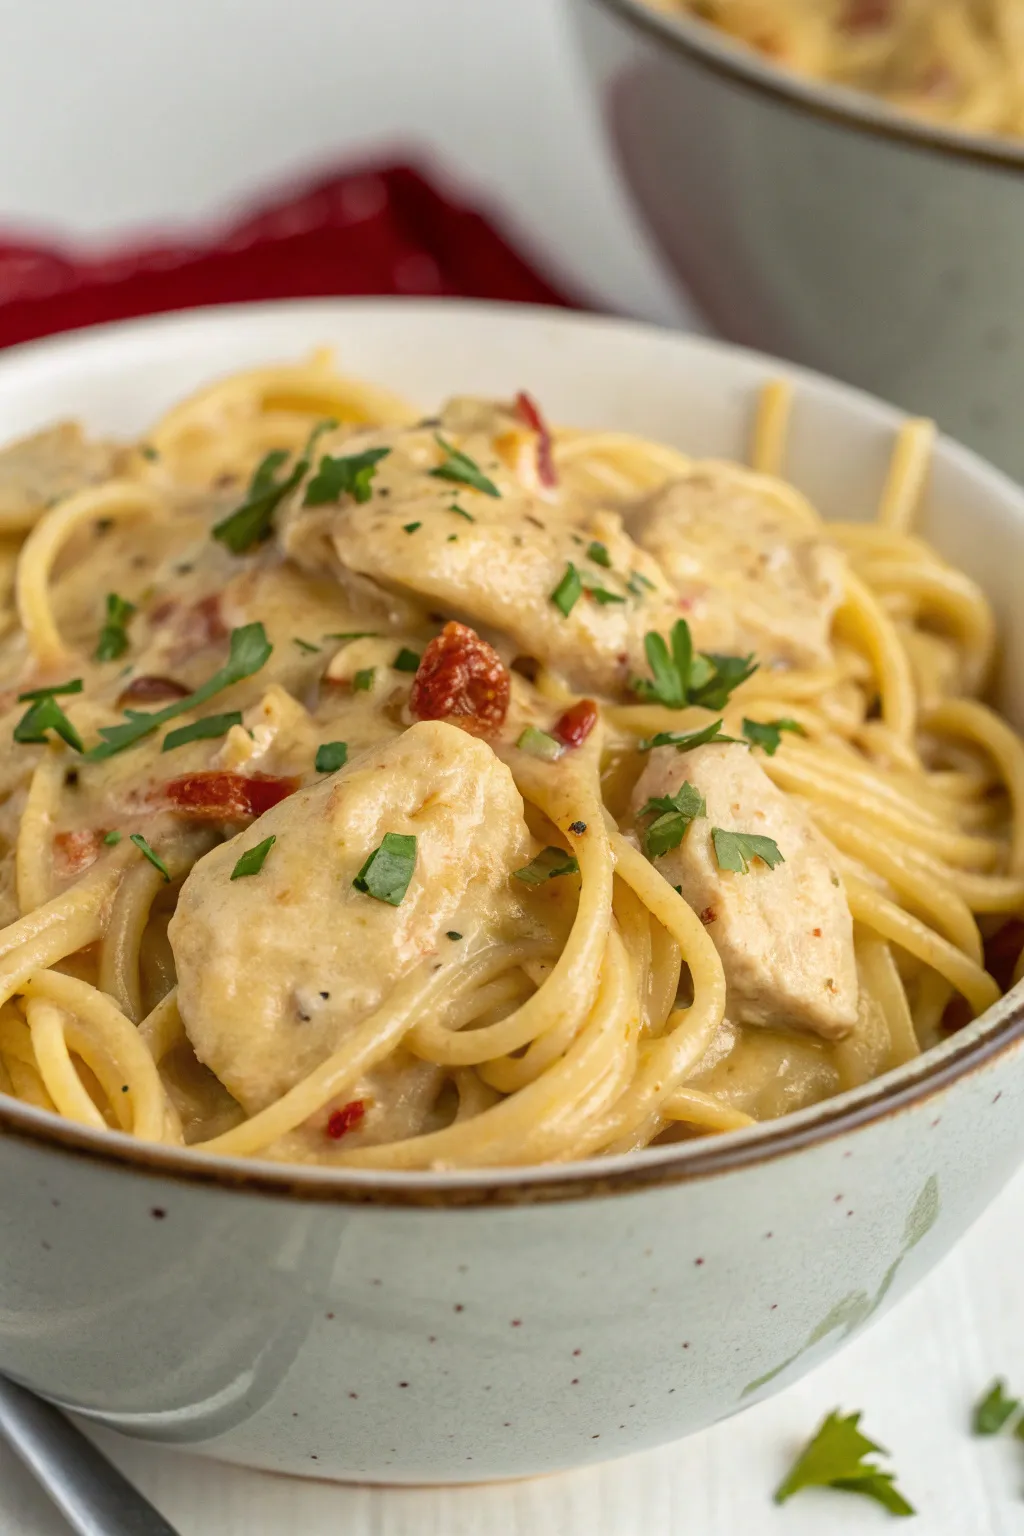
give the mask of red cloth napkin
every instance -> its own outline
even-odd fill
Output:
[[[531,268],[484,216],[449,199],[407,164],[360,170],[321,179],[267,203],[238,220],[205,235],[142,243],[113,255],[91,256],[50,245],[0,242],[0,347],[52,333],[139,315],[223,303],[306,296],[379,295],[457,296],[567,306],[574,303]]]

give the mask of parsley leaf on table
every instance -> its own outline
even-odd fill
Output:
[[[859,1430],[860,1412],[844,1417],[835,1409],[826,1418],[775,1493],[775,1502],[781,1504],[801,1489],[814,1486],[826,1486],[872,1498],[896,1516],[910,1516],[916,1512],[895,1487],[895,1474],[881,1469],[867,1458],[875,1454],[888,1455],[885,1449],[868,1439]]]

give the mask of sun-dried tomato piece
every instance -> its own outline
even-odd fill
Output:
[[[118,706],[123,707],[127,704],[149,703],[187,697],[191,690],[185,685],[169,677],[154,675],[143,675],[133,679],[119,695]]]
[[[332,1139],[338,1140],[361,1123],[366,1113],[365,1103],[361,1100],[353,1100],[331,1113],[326,1124],[326,1134]]]
[[[551,433],[538,406],[526,392],[520,392],[515,398],[515,411],[518,417],[532,430],[538,434],[537,451],[537,465],[539,482],[546,487],[554,487],[557,483],[557,474],[553,459]]]
[[[471,732],[484,734],[497,730],[503,723],[507,713],[510,689],[509,675],[496,651],[468,626],[452,621],[426,648],[415,676],[410,697],[410,712],[419,720],[435,719],[450,720]]]
[[[224,771],[205,771],[182,776],[167,783],[163,788],[163,795],[175,810],[192,819],[247,822],[257,818],[299,788],[298,778],[254,774],[246,775]]]
[[[554,727],[554,736],[568,748],[577,748],[585,742],[598,720],[599,714],[597,704],[592,699],[581,699],[569,708],[558,720]]]
[[[94,863],[99,854],[103,836],[103,832],[93,829],[77,829],[57,832],[53,840],[54,852],[61,872],[69,876],[78,875]]]

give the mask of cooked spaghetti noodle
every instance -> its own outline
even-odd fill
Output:
[[[1017,136],[1024,134],[1024,3],[1020,0],[650,0],[662,10],[691,12],[762,55],[770,62],[808,76],[879,96],[901,111],[968,131]]]
[[[783,478],[791,391],[771,384],[756,414],[751,467],[699,460],[622,433],[549,430],[536,403],[457,400],[426,421],[387,393],[338,376],[319,352],[306,364],[248,372],[202,390],[130,447],[86,442],[65,424],[0,454],[0,524],[21,542],[0,651],[6,690],[0,699],[0,1091],[84,1125],[229,1154],[403,1169],[528,1164],[641,1148],[658,1141],[737,1130],[825,1098],[904,1063],[996,1000],[1017,955],[1016,916],[1024,907],[1024,751],[1014,731],[983,702],[996,639],[985,595],[912,532],[933,438],[928,422],[902,428],[874,524],[826,524]]]

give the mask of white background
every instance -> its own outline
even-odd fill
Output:
[[[364,152],[410,146],[431,151],[469,194],[503,206],[517,235],[599,302],[655,320],[677,321],[686,314],[635,227],[606,159],[558,0],[32,0],[0,0],[0,217],[33,231],[60,230],[103,242],[127,228],[214,217],[233,199]],[[842,1494],[809,1494],[776,1511],[769,1497],[794,1449],[832,1406],[864,1410],[866,1430],[892,1448],[901,1483],[923,1514],[909,1530],[927,1536],[1004,1536],[1024,1532],[1024,1445],[970,1440],[965,1430],[970,1403],[997,1370],[1024,1386],[1024,1336],[1019,1327],[1024,1254],[1024,1182],[1019,1181],[954,1255],[914,1296],[846,1352],[780,1397],[687,1443],[602,1469],[485,1490],[387,1491],[333,1488],[220,1468],[104,1437],[103,1442],[187,1536],[651,1536],[845,1536],[887,1529],[885,1513]],[[12,1458],[0,1449],[0,1531],[25,1536],[63,1536],[65,1528]]]

